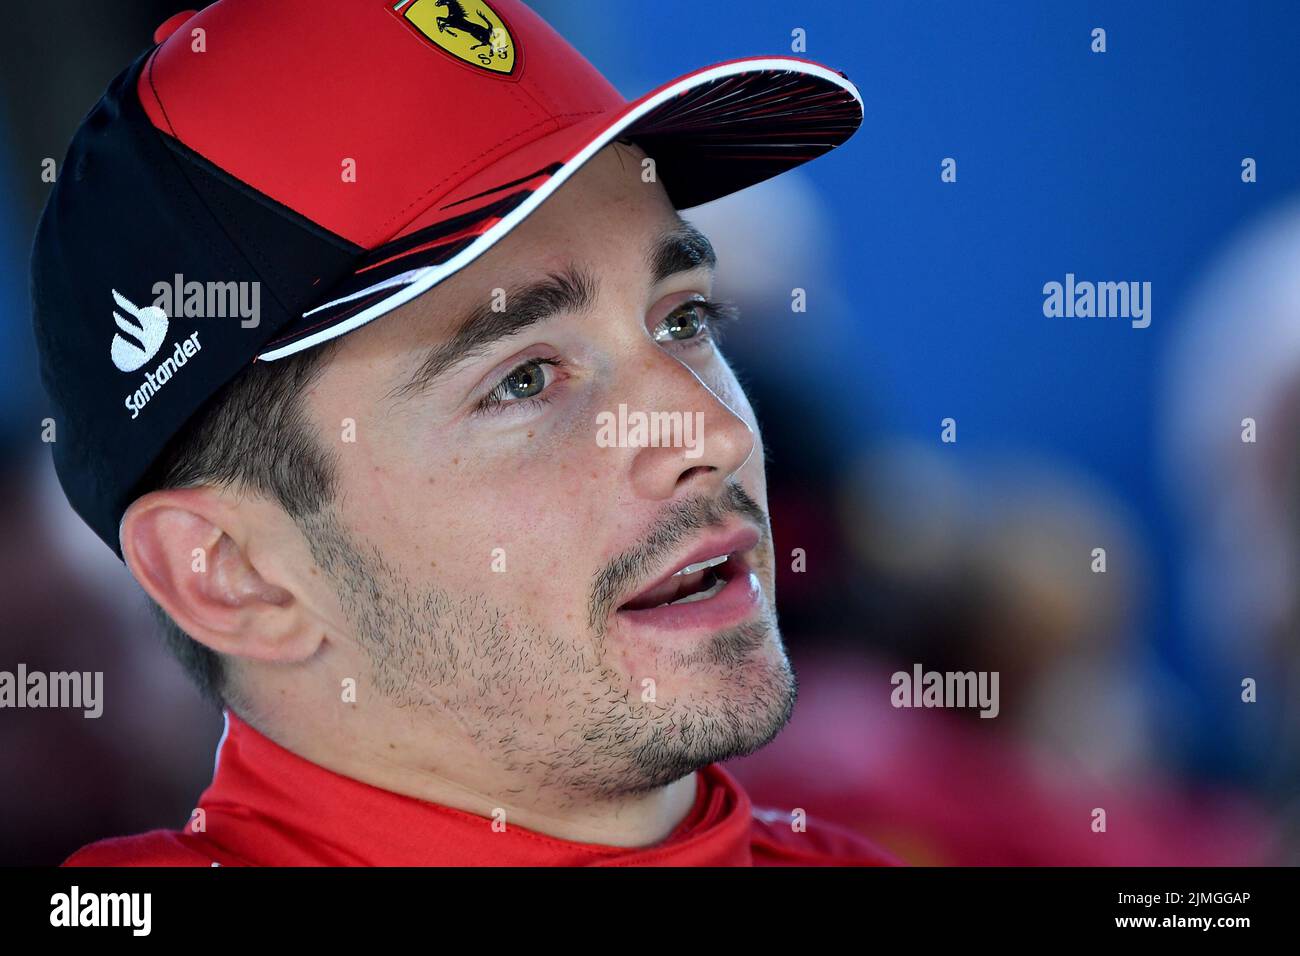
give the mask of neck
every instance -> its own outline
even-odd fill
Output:
[[[237,713],[246,722],[279,745],[328,770],[381,789],[463,811],[567,841],[622,847],[648,846],[664,840],[689,813],[696,797],[697,773],[647,792],[609,796],[587,795],[536,783],[535,771],[516,769],[505,771],[466,743],[466,735],[415,723],[408,714],[391,715],[389,721],[375,721],[356,708],[330,708],[336,719],[320,713],[307,722],[284,720],[290,707],[268,716],[239,709]]]

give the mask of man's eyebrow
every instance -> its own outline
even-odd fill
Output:
[[[552,273],[542,280],[505,292],[505,308],[499,311],[493,308],[494,302],[486,302],[475,308],[461,321],[450,339],[431,348],[422,363],[406,381],[391,390],[386,397],[391,400],[408,398],[427,390],[438,377],[466,360],[485,354],[494,343],[566,311],[581,312],[589,310],[595,304],[597,284],[589,273],[572,267],[562,272]]]
[[[661,237],[652,250],[650,259],[652,282],[656,284],[676,274],[700,268],[714,268],[716,264],[716,254],[708,238],[693,225],[679,218],[677,226]]]

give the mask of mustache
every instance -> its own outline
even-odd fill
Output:
[[[589,622],[592,630],[601,630],[616,600],[633,584],[661,565],[683,540],[703,529],[720,526],[733,515],[745,516],[758,527],[762,536],[760,544],[766,544],[769,536],[766,512],[738,482],[731,480],[726,483],[720,497],[701,496],[685,499],[668,506],[637,547],[617,556],[595,575],[589,602]]]

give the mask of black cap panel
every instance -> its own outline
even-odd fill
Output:
[[[312,297],[350,272],[363,250],[235,180],[153,126],[137,99],[136,81],[152,50],[119,75],[75,135],[38,227],[32,258],[34,328],[41,357],[41,372],[56,422],[54,458],[59,479],[73,507],[119,556],[118,525],[134,490],[167,443],[210,396],[245,367],[276,333],[310,306]]]

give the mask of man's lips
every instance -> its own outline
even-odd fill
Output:
[[[762,538],[754,527],[747,525],[736,529],[714,531],[697,540],[689,550],[676,557],[663,574],[619,607],[617,617],[623,621],[666,629],[707,628],[716,629],[738,623],[751,615],[761,597],[761,586],[750,564],[750,554]]]

